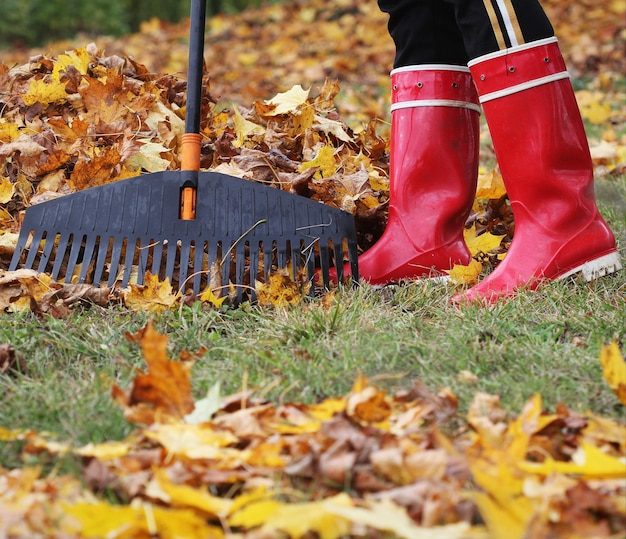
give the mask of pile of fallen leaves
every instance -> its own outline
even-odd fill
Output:
[[[393,57],[393,46],[385,31],[385,18],[373,2],[300,0],[210,19],[207,40],[205,91],[202,112],[202,168],[227,173],[318,200],[356,215],[360,250],[366,250],[383,232],[389,199],[388,158],[388,73]],[[74,48],[56,56],[32,55],[26,64],[18,53],[6,54],[0,68],[0,270],[6,267],[14,250],[23,212],[27,207],[68,193],[151,172],[177,169],[185,112],[186,24],[172,25],[151,20],[138,34],[119,40],[103,38],[85,48]],[[552,0],[547,5],[571,64],[578,75],[603,70],[590,87],[577,93],[584,117],[604,130],[590,142],[597,174],[622,174],[626,161],[626,109],[618,85],[624,61],[620,44],[625,32],[619,21],[624,8],[619,1],[587,9],[585,17],[579,17],[583,4]],[[504,256],[513,236],[513,222],[501,177],[492,165],[481,170],[477,199],[465,235],[476,260],[468,267],[455,268],[451,276],[460,283],[473,283],[484,270],[492,269]],[[16,288],[2,291],[0,309],[17,310],[38,302],[40,294],[14,295]],[[159,290],[146,289],[147,296],[166,295],[165,304],[178,293],[158,284]],[[5,274],[2,282],[13,283],[25,276]],[[494,157],[487,143],[483,155]],[[210,289],[206,297],[214,303]]]
[[[23,457],[37,456],[51,465],[71,454],[78,463],[79,478],[43,473],[40,468],[0,469],[0,537],[137,537],[188,538],[227,537],[302,537],[314,533],[324,539],[352,536],[420,538],[616,537],[626,533],[626,424],[588,413],[578,414],[560,404],[553,413],[543,409],[540,395],[531,398],[517,418],[510,418],[494,395],[476,394],[465,419],[457,411],[457,398],[446,388],[435,395],[419,383],[392,396],[359,377],[348,395],[312,404],[274,404],[248,390],[224,398],[216,384],[201,401],[192,398],[190,374],[197,356],[185,352],[177,362],[167,356],[167,339],[150,325],[129,338],[141,346],[148,369],[138,373],[128,391],[114,385],[111,396],[123,407],[126,419],[138,427],[124,440],[74,447],[37,432],[0,429],[0,442],[22,444]],[[626,405],[626,364],[616,344],[603,348],[601,359],[607,381]]]

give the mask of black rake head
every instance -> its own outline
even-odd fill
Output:
[[[344,282],[344,257],[349,261],[353,283],[358,280],[356,232],[353,217],[345,212],[306,198],[237,178],[217,173],[199,173],[195,221],[186,221],[179,218],[179,200],[185,177],[180,171],[155,173],[86,190],[33,206],[26,211],[10,270],[22,267],[50,274],[54,280],[112,286],[119,281],[124,289],[132,279],[142,285],[147,271],[169,279],[174,288],[198,294],[208,286],[214,289],[235,286],[239,301],[246,289],[249,297],[254,298],[253,289],[257,280],[266,281],[271,272],[288,269],[293,279],[305,278],[313,282],[318,267],[325,288],[330,286],[332,265],[336,268],[337,281]]]

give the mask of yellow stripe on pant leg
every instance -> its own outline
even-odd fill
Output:
[[[515,35],[519,44],[524,44],[525,42],[521,29],[517,16],[515,9],[512,4],[512,0],[504,0],[505,5],[509,14],[509,17],[511,21]]]
[[[501,50],[506,48],[506,45],[503,34],[498,21],[495,11],[491,2],[491,0],[483,0],[495,37],[499,48]]]

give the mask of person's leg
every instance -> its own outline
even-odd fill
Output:
[[[396,50],[394,68],[412,65],[429,64],[440,64],[466,66],[469,58],[466,52],[462,36],[455,19],[454,7],[439,0],[378,0],[379,9],[389,15],[388,30],[394,42]]]
[[[478,164],[479,128],[479,110],[477,97],[466,62],[467,56],[456,24],[452,7],[437,0],[379,0],[380,7],[390,15],[389,30],[396,44],[397,54],[392,78],[392,122],[390,168],[390,202],[388,222],[384,233],[377,243],[358,259],[362,278],[376,285],[403,279],[442,274],[456,264],[468,264],[470,255],[463,239],[464,224],[470,212],[475,192]]]
[[[494,301],[500,297],[513,295],[519,287],[535,288],[541,280],[565,278],[580,271],[588,281],[622,268],[613,235],[596,208],[593,186],[593,168],[585,132],[567,70],[551,26],[537,0],[447,0],[455,5],[457,21],[463,33],[466,47],[471,58],[469,64],[483,107],[515,219],[515,234],[509,253],[499,267],[478,285],[456,299]]]
[[[530,43],[554,36],[554,30],[540,4],[537,0],[443,0],[455,9],[456,23],[461,33],[465,48],[470,59],[475,59],[493,52]]]

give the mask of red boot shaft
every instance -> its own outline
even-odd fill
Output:
[[[458,299],[493,301],[503,296],[510,296],[521,286],[533,288],[543,279],[557,279],[582,270],[588,279],[620,269],[613,235],[600,215],[596,206],[593,188],[593,168],[585,132],[568,74],[555,37],[484,56],[469,63],[479,93],[515,218],[515,236],[509,253],[497,270]]]
[[[479,142],[479,109],[476,92],[467,69],[458,66],[422,65],[396,69],[392,73],[392,115],[390,181],[390,203],[388,221],[384,234],[375,245],[358,259],[362,279],[374,284],[441,274],[455,264],[467,264],[471,258],[463,239],[463,228],[472,206],[476,186]]]

